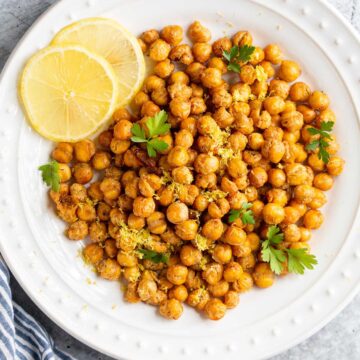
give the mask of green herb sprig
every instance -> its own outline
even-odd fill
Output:
[[[60,190],[60,182],[59,167],[59,163],[54,160],[50,162],[39,167],[40,168],[37,169],[41,171],[42,179],[46,184],[48,186],[54,191],[57,192]]]
[[[137,251],[142,254],[142,258],[145,259],[146,259],[158,264],[159,263],[168,263],[169,259],[169,256],[166,254],[156,252],[152,250],[142,249],[138,249]]]
[[[329,163],[330,155],[326,149],[329,145],[327,139],[331,139],[331,135],[328,133],[332,131],[334,125],[334,121],[321,122],[320,129],[311,127],[306,130],[312,135],[319,135],[319,139],[313,141],[306,145],[306,150],[311,151],[315,150],[319,147],[318,158],[324,161],[324,163]]]
[[[279,276],[283,270],[284,262],[288,259],[288,271],[297,274],[304,274],[305,269],[314,269],[314,265],[318,263],[315,256],[309,253],[304,249],[278,249],[275,247],[284,241],[284,234],[280,232],[279,226],[274,225],[269,227],[267,234],[267,239],[262,242],[262,249],[261,254],[263,262],[268,262],[272,271]]]
[[[255,224],[255,219],[254,219],[252,210],[248,210],[254,205],[252,203],[244,202],[241,207],[241,209],[237,209],[237,210],[234,209],[230,211],[228,220],[230,221],[228,222],[233,222],[239,218],[241,218],[242,222],[244,225],[249,224]]]
[[[156,157],[157,151],[162,151],[168,149],[168,144],[165,142],[156,138],[157,136],[165,134],[168,132],[171,126],[170,124],[166,122],[168,117],[166,111],[162,110],[154,116],[150,118],[146,121],[146,125],[148,129],[149,137],[147,137],[144,129],[137,123],[133,125],[131,131],[133,135],[131,138],[132,141],[136,143],[146,143],[147,148],[147,152],[150,157]]]
[[[239,63],[245,63],[249,61],[255,49],[255,47],[247,45],[244,45],[240,47],[236,45],[229,50],[231,51],[223,51],[223,55],[224,59],[228,61],[228,63],[227,70],[239,73],[241,69],[241,67]]]

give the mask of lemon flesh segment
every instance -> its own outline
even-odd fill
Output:
[[[112,66],[103,58],[79,46],[67,46],[59,47],[51,46],[36,53],[26,64],[20,80],[20,96],[29,121],[33,128],[44,137],[56,141],[76,141],[92,134],[109,120],[117,106],[118,94],[118,81]]]
[[[103,18],[87,18],[71,24],[58,32],[52,41],[52,45],[77,44],[82,46],[104,57],[113,67],[119,82],[119,106],[123,106],[128,104],[141,87],[145,76],[145,65],[143,53],[136,38],[127,30],[117,22],[115,20]]]

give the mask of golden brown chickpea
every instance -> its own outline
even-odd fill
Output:
[[[185,302],[188,296],[188,291],[185,285],[180,285],[172,287],[168,294],[169,299],[175,299],[181,302]]]
[[[298,105],[296,110],[303,114],[304,122],[307,124],[311,123],[315,118],[316,116],[316,112],[312,109],[309,107],[305,105]]]
[[[184,221],[189,219],[189,210],[187,206],[183,203],[180,202],[176,202],[171,204],[170,205],[167,209],[166,214],[168,221],[169,221],[174,224],[178,224]]]
[[[280,63],[282,59],[283,55],[279,46],[275,44],[269,44],[264,48],[265,58],[268,61],[275,65],[280,64]]]
[[[143,278],[139,283],[138,285],[137,292],[139,296],[142,301],[147,301],[155,295],[157,291],[157,286],[155,281],[151,279],[149,279]]]
[[[228,213],[230,209],[230,205],[227,199],[223,198],[224,199],[220,199],[215,202],[210,203],[208,207],[208,213],[211,218],[215,219],[219,219],[223,217],[224,215]]]
[[[301,227],[299,228],[301,235],[300,241],[302,242],[306,242],[310,240],[312,235],[311,232],[311,230],[304,227]]]
[[[333,181],[334,182],[332,177],[326,173],[318,173],[314,178],[314,179],[313,183],[315,187],[323,191],[326,191],[331,189],[333,185]]]
[[[92,164],[94,169],[97,170],[103,170],[109,167],[111,163],[111,157],[109,153],[105,151],[100,151],[96,152],[92,159]]]
[[[105,253],[108,257],[113,258],[117,255],[118,251],[118,249],[116,246],[116,241],[113,239],[107,239],[104,244],[104,247]]]
[[[140,301],[140,299],[137,293],[137,286],[138,286],[137,282],[130,282],[127,286],[124,296],[125,300],[128,302],[132,303],[136,303]]]
[[[173,284],[176,285],[180,285],[185,283],[188,274],[188,270],[186,266],[181,265],[177,264],[178,265],[171,265],[167,268],[166,275],[167,279]]]
[[[232,40],[233,44],[239,46],[250,45],[248,46],[252,45],[252,40],[253,42],[252,35],[247,31],[239,31],[233,35]]]
[[[204,154],[199,154],[196,158],[194,163],[194,167],[196,171],[200,174],[206,175],[209,174],[217,172],[219,168],[220,163],[218,158],[216,156]]]
[[[234,178],[238,178],[242,176],[247,174],[248,170],[247,169],[247,164],[238,157],[234,157],[236,158],[231,158],[228,162],[227,166],[227,170],[230,176]]]
[[[118,252],[117,257],[117,261],[121,266],[128,267],[133,267],[137,265],[138,263],[137,257],[135,255],[121,250],[121,251]]]
[[[236,292],[245,292],[249,290],[253,287],[253,279],[251,275],[247,272],[243,272],[240,277],[241,278],[233,283],[233,287]]]
[[[198,196],[200,192],[199,188],[195,185],[187,185],[183,187],[179,194],[179,200],[185,203],[186,205],[191,206],[192,206],[194,202],[196,197]]]
[[[210,299],[206,304],[204,310],[207,317],[212,320],[219,320],[224,317],[224,316],[226,312],[226,306],[220,299],[214,298],[215,299]]]
[[[201,81],[203,86],[210,89],[215,88],[221,85],[223,81],[222,78],[222,73],[219,69],[215,68],[207,68],[202,72],[201,77]]]
[[[133,102],[136,107],[142,107],[143,104],[150,100],[149,96],[144,92],[143,91],[139,91],[134,97]],[[157,74],[155,74],[159,76],[161,75]],[[160,64],[161,64],[161,62],[157,63]]]
[[[192,95],[192,88],[189,86],[185,84],[181,83],[176,83],[169,85],[168,88],[167,87],[169,94],[172,99],[178,98],[179,99],[185,100],[189,100]]]
[[[193,137],[196,135],[197,131],[197,126],[196,128],[197,121],[196,119],[192,117],[188,117],[188,118],[181,121],[180,128],[186,130],[187,130],[191,133]]]
[[[160,34],[162,39],[163,39],[172,46],[175,46],[181,43],[183,39],[183,30],[181,26],[175,25],[168,25],[162,29],[161,34]]]
[[[310,96],[308,100],[309,104],[310,105],[312,109],[322,111],[328,108],[330,102],[329,98],[324,92],[315,90]]]
[[[235,308],[239,303],[239,296],[237,292],[235,291],[229,291],[225,294],[224,298],[224,302],[227,308],[230,309]]]
[[[190,99],[191,107],[191,114],[195,115],[199,115],[205,112],[207,108],[206,104],[203,98],[199,97],[193,97]]]
[[[181,146],[185,148],[190,148],[192,145],[194,141],[194,138],[192,134],[189,130],[185,129],[181,129],[180,131],[176,133],[175,138],[175,145],[177,146]]]
[[[190,64],[189,64],[186,69],[186,73],[190,76],[192,82],[195,83],[200,83],[202,74],[206,68],[204,65],[198,62],[194,62]]]
[[[275,70],[271,63],[271,62],[264,60],[262,62],[261,60],[260,67],[261,65],[267,75],[268,79],[272,78],[275,74]]]
[[[265,110],[269,112],[271,116],[272,115],[276,115],[280,113],[284,110],[285,106],[285,101],[279,96],[270,96],[265,99],[263,103]]]
[[[142,217],[137,216],[133,214],[130,214],[127,221],[129,228],[137,230],[139,230],[145,227],[145,219]]]
[[[70,167],[66,164],[62,163],[59,163],[58,166],[59,167],[58,172],[60,178],[60,182],[64,183],[71,179],[71,171]]]
[[[118,198],[120,194],[121,188],[120,182],[118,180],[111,178],[105,178],[101,181],[100,185],[100,189],[103,193],[105,198],[110,199],[108,200],[113,200]]]
[[[200,288],[195,289],[197,290],[192,291],[189,295],[187,299],[187,304],[191,306],[196,308],[198,310],[203,310],[205,306],[209,300],[210,296],[207,290]]]
[[[67,231],[67,237],[71,240],[81,240],[85,238],[88,234],[88,226],[86,222],[82,220],[77,220],[79,221],[76,221],[70,225]]]
[[[307,176],[307,171],[305,166],[301,164],[295,163],[291,163],[293,164],[287,164],[285,167],[285,171],[288,183],[293,186],[300,185],[305,183],[308,175]]]
[[[197,211],[205,211],[209,204],[209,202],[206,198],[206,197],[201,194],[195,198],[193,206]]]
[[[300,241],[301,237],[301,232],[299,228],[296,224],[291,224],[287,226],[286,226],[283,231],[284,235],[284,240],[287,242],[295,242]]]
[[[263,213],[263,217],[265,222],[269,224],[278,224],[282,222],[284,220],[285,216],[285,212],[283,207],[275,203],[269,203],[264,206]]]
[[[190,25],[188,30],[188,34],[190,38],[193,43],[200,42],[209,42],[211,39],[211,34],[209,30],[205,27],[198,21],[195,21]]]
[[[189,160],[189,156],[188,152],[186,148],[181,146],[176,146],[172,148],[167,157],[167,160],[170,166],[175,167],[185,166],[188,162]]]
[[[94,142],[88,139],[77,142],[74,145],[75,159],[79,162],[89,162],[92,157],[95,153],[96,148]]]
[[[289,94],[290,89],[290,85],[285,81],[276,79],[272,79],[270,83],[269,89],[271,96],[278,96],[285,100],[286,100]]]
[[[295,224],[300,219],[301,215],[299,211],[296,207],[290,206],[286,206],[285,208],[284,206],[285,216],[285,217],[282,223],[286,225]]]
[[[281,62],[281,63],[278,75],[281,79],[288,82],[292,82],[296,80],[301,74],[301,69],[298,63],[295,62],[290,60],[285,60]]]
[[[137,40],[143,53],[146,53],[147,51],[148,46],[147,45],[144,40],[143,40],[140,38],[137,39]]]
[[[265,56],[264,51],[263,49],[259,47],[255,47],[255,48],[251,56],[249,63],[255,66],[256,65],[257,65],[262,61],[264,60]]]
[[[161,78],[165,79],[165,78],[169,77],[174,70],[175,69],[175,65],[169,60],[171,59],[165,59],[165,60],[158,62],[154,67],[154,73]],[[139,97],[144,95],[138,95],[142,93],[140,92],[136,95],[134,100],[137,106],[141,106],[145,101],[149,100],[148,96],[147,98],[143,97],[142,99]]]
[[[223,241],[231,245],[239,245],[243,244],[246,240],[246,234],[244,230],[236,226],[232,225],[233,226],[229,226],[225,232]]]
[[[149,93],[160,88],[164,88],[165,86],[165,80],[155,75],[151,75],[147,77],[144,82],[143,88],[146,93]]]
[[[181,71],[177,71],[177,72],[172,73],[168,81],[169,86],[170,85],[176,83],[180,83],[186,85],[188,85],[190,80],[188,75],[185,72]]]
[[[220,107],[229,108],[232,102],[232,98],[231,94],[226,90],[228,89],[220,88],[215,88],[212,92],[212,102],[214,106],[218,108]]]
[[[124,270],[124,277],[128,282],[133,283],[138,281],[141,275],[140,270],[138,266],[135,266],[131,267],[126,267]]]
[[[122,119],[129,120],[133,119],[132,118],[130,112],[125,108],[118,108],[113,114],[113,120],[116,122]]]
[[[210,44],[202,42],[198,42],[193,44],[192,50],[194,57],[197,62],[204,63],[209,60],[210,57],[212,52],[212,48]]]
[[[202,254],[200,250],[191,245],[185,245],[181,248],[180,253],[180,258],[182,263],[187,266],[191,266],[195,265],[199,263],[202,257]]]
[[[243,193],[239,191],[236,192],[228,196],[227,199],[230,205],[231,209],[241,209],[242,206],[244,202],[247,202],[248,200],[247,196]]]
[[[160,106],[164,106],[168,104],[169,100],[168,92],[167,91],[165,87],[161,87],[163,88],[159,88],[152,91],[151,96],[152,101],[156,104]]]
[[[343,170],[343,169],[345,162],[344,160],[337,156],[332,156],[329,161],[326,165],[327,171],[330,175],[335,176],[336,176],[340,175]]]
[[[167,228],[167,224],[165,219],[165,215],[161,212],[157,212],[159,211],[153,213],[146,219],[148,228],[151,233],[156,234],[161,234],[165,232]]]
[[[60,142],[53,151],[52,154],[52,158],[60,163],[64,163],[66,164],[71,162],[73,157],[73,148],[72,144],[64,142]]]
[[[262,156],[266,158],[273,163],[279,163],[283,157],[285,153],[285,147],[284,143],[278,140],[269,140],[265,141],[262,147]]]
[[[230,262],[232,257],[232,250],[230,245],[229,244],[225,244],[219,243],[214,247],[213,255],[212,253],[212,257],[217,263],[221,264],[225,264]]]
[[[220,107],[215,111],[213,115],[214,119],[220,128],[226,128],[230,126],[234,121],[234,118],[228,110],[227,111],[225,107]]]
[[[239,263],[232,261],[234,262],[231,262],[225,267],[223,275],[224,279],[228,282],[234,282],[241,279],[241,276],[243,272],[243,270]]]
[[[305,184],[294,187],[294,195],[293,196],[296,201],[303,204],[307,204],[312,201],[315,195],[315,190],[312,186]]]
[[[154,29],[150,29],[142,33],[141,38],[146,44],[150,44],[156,40],[159,39],[159,35],[158,31]]]
[[[255,82],[256,78],[256,73],[255,69],[252,65],[249,64],[243,65],[240,70],[240,80],[244,83],[251,85]]]
[[[329,108],[325,108],[327,109],[320,111],[320,112],[316,119],[316,126],[320,128],[322,122],[327,122],[331,121],[335,123],[336,121],[336,116],[334,112]]]
[[[321,160],[318,156],[318,154],[311,154],[308,158],[308,163],[311,168],[315,171],[323,171],[325,168],[325,164],[322,159]]]
[[[275,278],[275,276],[273,272],[272,272],[268,263],[258,263],[255,267],[254,273],[253,274],[253,278],[256,285],[261,288],[266,288],[272,286],[274,282]]]
[[[249,172],[249,176],[250,184],[255,187],[258,188],[262,187],[267,181],[268,180],[268,176],[266,171],[263,168],[259,167],[255,167]]]
[[[104,148],[107,149],[111,148],[110,147],[110,145],[113,135],[112,131],[108,130],[104,130],[106,131],[101,132],[98,138],[99,145]]]
[[[304,216],[303,220],[304,226],[308,229],[318,229],[322,224],[324,219],[322,214],[320,211],[316,210],[309,210]]]
[[[230,287],[229,283],[223,280],[222,280],[217,283],[217,284],[208,286],[208,289],[211,295],[217,297],[222,297],[228,292]]]
[[[73,174],[76,182],[80,184],[85,184],[89,182],[93,177],[93,173],[92,169],[90,165],[86,163],[77,163],[73,168]]]
[[[122,154],[126,152],[129,148],[131,144],[130,141],[119,140],[119,139],[114,138],[111,140],[110,147],[111,151],[115,154]]]
[[[85,261],[93,265],[97,264],[102,260],[104,256],[104,252],[103,248],[96,243],[91,243],[86,246],[83,251],[83,254]]]
[[[311,93],[311,89],[310,88],[306,83],[302,82],[299,82],[295,83],[291,86],[289,96],[290,94],[290,99],[295,102],[303,102],[307,101]]]
[[[162,61],[166,59],[169,55],[171,50],[171,46],[165,41],[161,39],[158,39],[153,42],[150,46],[149,51],[149,55],[152,60],[157,61]]]
[[[224,176],[221,180],[221,190],[230,194],[236,193],[238,189],[235,183]]]
[[[251,94],[251,89],[249,85],[247,84],[237,83],[233,85],[232,84],[230,91],[234,101],[248,102],[249,98]]]
[[[255,217],[255,218],[259,218],[262,212],[264,205],[264,203],[262,201],[258,200],[254,199],[256,200],[253,200],[253,205],[251,209]]]
[[[310,201],[307,205],[312,209],[317,209],[325,205],[327,201],[326,195],[320,190],[315,188],[315,193],[314,197],[311,202]]]
[[[223,37],[215,41],[212,46],[213,54],[214,52],[215,56],[222,57],[224,51],[230,51],[232,44],[231,40],[227,37]]]
[[[303,116],[300,112],[296,111],[291,111],[289,112],[283,113],[281,117],[281,125],[287,129],[288,131],[293,132],[300,130],[303,127],[304,123]]]
[[[193,220],[186,220],[181,223],[176,225],[175,229],[176,235],[180,237],[182,240],[191,241],[189,240],[194,240],[197,234],[198,229],[198,225],[197,221]]]
[[[190,65],[194,60],[193,54],[192,54],[190,46],[186,44],[182,44],[174,47],[171,51],[169,55],[169,58],[173,61],[179,62],[185,65]]]
[[[117,261],[113,259],[103,259],[97,266],[97,270],[100,276],[105,279],[110,280],[117,280],[120,278],[121,272],[121,268]]]
[[[191,105],[190,101],[184,100],[180,98],[175,98],[170,101],[170,110],[173,115],[180,118],[180,119],[184,119],[188,117],[190,115],[191,109]]]
[[[202,277],[208,284],[213,285],[214,285],[220,281],[222,277],[223,273],[223,267],[220,263],[214,262],[212,262],[205,265],[205,268],[202,273]]]
[[[191,171],[188,167],[184,166],[180,167],[178,167],[172,170],[172,178],[173,178],[175,182],[186,185],[187,184],[188,185],[192,183],[194,179],[193,175]]]
[[[88,195],[91,199],[95,200],[100,201],[103,199],[103,194],[101,190],[100,189],[100,182],[95,182],[91,184],[90,185],[88,189],[87,188]]]
[[[277,188],[278,188],[282,187],[285,183],[286,179],[286,176],[284,171],[280,169],[274,168],[275,169],[270,169],[268,173],[268,182],[273,186]]]
[[[253,150],[260,150],[264,142],[263,134],[255,132],[248,136],[248,141],[249,147]]]
[[[147,218],[149,216],[155,211],[155,203],[153,199],[153,198],[142,197],[140,196],[134,200],[133,205],[133,211],[134,215],[141,217]]]
[[[93,222],[92,222],[89,227],[89,233],[90,239],[94,242],[101,242],[105,240],[107,236],[107,231],[105,223],[101,222],[95,222],[97,221]]]

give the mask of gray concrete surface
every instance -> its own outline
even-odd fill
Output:
[[[272,360],[360,360],[360,295],[332,321],[319,332],[299,345],[279,355],[272,358]],[[57,0],[0,0],[0,71],[19,39],[38,16]],[[53,338],[58,347],[67,351],[79,360],[109,360],[110,358],[99,353],[84,345],[66,333],[42,313],[32,302],[23,291],[14,278],[12,279],[13,298],[43,325]],[[327,0],[333,4],[360,32],[360,0]]]

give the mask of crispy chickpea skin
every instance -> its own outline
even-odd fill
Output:
[[[254,282],[258,287],[262,288],[266,288],[272,286],[274,282],[275,278],[275,276],[273,272],[272,272],[268,263],[260,263],[258,264],[257,264],[254,270],[253,275]]]
[[[152,60],[157,61],[162,61],[166,59],[169,55],[171,50],[171,46],[165,41],[161,39],[156,39],[150,46],[149,51],[149,55]]]
[[[212,320],[219,320],[225,316],[226,310],[226,306],[220,299],[214,298],[215,299],[210,299],[205,306],[204,311],[207,317]]]
[[[95,145],[92,141],[87,139],[88,140],[83,140],[78,142],[74,144],[74,151],[76,160],[80,162],[89,162],[92,157],[95,153]]]
[[[86,246],[83,251],[83,254],[85,261],[90,263],[91,264],[95,265],[97,264],[103,259],[104,255],[104,251],[102,247],[99,244],[95,243],[91,243]]]
[[[205,27],[198,21],[195,21],[195,22],[191,24],[188,30],[188,34],[192,42],[196,43],[197,42],[206,42],[210,41],[211,37],[211,34],[209,30]]]
[[[117,280],[120,278],[121,272],[121,268],[117,261],[112,259],[105,259],[99,262],[97,266],[97,270],[100,276],[105,279],[110,280]]]
[[[180,301],[174,298],[172,299],[166,300],[160,305],[159,309],[159,313],[164,317],[168,319],[177,320],[181,315],[183,311],[183,307]]]
[[[133,205],[133,212],[135,216],[146,218],[155,212],[155,203],[153,199],[151,198],[143,197],[139,196],[134,200]]]
[[[183,30],[181,26],[175,25],[168,25],[163,28],[160,34],[161,38],[163,39],[172,46],[175,46],[181,43],[183,39]]]

